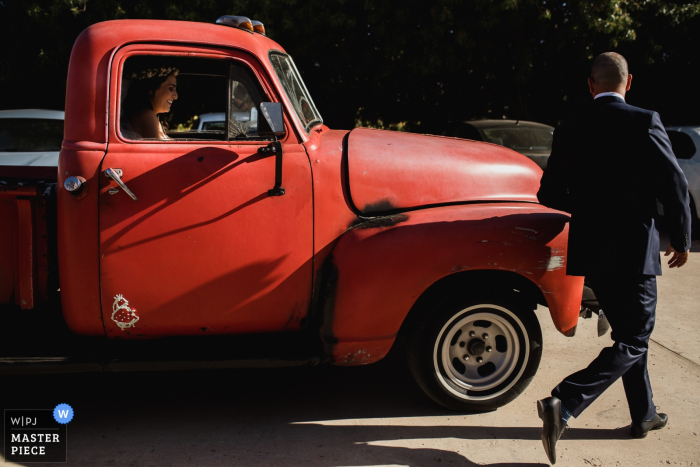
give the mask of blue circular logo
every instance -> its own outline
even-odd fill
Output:
[[[70,422],[73,418],[74,412],[71,406],[65,403],[61,403],[56,406],[53,412],[54,419],[60,424],[66,424]]]

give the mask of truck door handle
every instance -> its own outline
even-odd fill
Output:
[[[135,201],[138,201],[138,198],[129,189],[123,182],[121,179],[122,174],[122,170],[120,169],[107,168],[104,172],[105,176],[115,181],[124,192]]]

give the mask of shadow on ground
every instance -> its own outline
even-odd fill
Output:
[[[344,465],[482,465],[469,460],[469,452],[436,449],[434,440],[449,438],[468,440],[540,440],[540,427],[476,427],[477,417],[448,411],[429,400],[414,383],[400,353],[395,351],[383,361],[370,366],[345,368],[326,366],[280,369],[135,373],[104,373],[5,377],[3,408],[51,408],[60,402],[72,405],[76,414],[69,426],[69,465],[267,465],[329,466]],[[629,438],[627,430],[579,429],[566,434],[567,438],[592,440]],[[454,417],[460,420],[458,427],[439,423]],[[435,425],[423,417],[439,417]],[[506,464],[511,465],[547,465],[543,464]]]

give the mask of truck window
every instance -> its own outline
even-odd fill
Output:
[[[258,129],[258,112],[259,104],[264,101],[269,101],[269,99],[263,99],[263,92],[258,83],[253,77],[248,70],[240,66],[233,64],[230,69],[229,92],[230,98],[228,128],[228,136],[229,140],[239,140],[254,139],[258,138],[257,127]]]
[[[121,135],[126,139],[169,142],[176,141],[222,141],[258,139],[257,128],[259,103],[268,100],[254,75],[242,64],[229,60],[143,55],[137,55],[127,59],[123,67],[119,125]]]
[[[271,52],[270,59],[274,69],[284,89],[307,133],[314,126],[323,122],[323,121],[310,96],[303,81],[291,58],[287,55]]]

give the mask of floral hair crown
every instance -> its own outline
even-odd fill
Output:
[[[135,79],[142,80],[155,77],[165,77],[169,75],[177,76],[179,73],[179,69],[170,67],[168,68],[162,67],[160,68],[147,69],[137,73],[132,73],[129,79]]]

